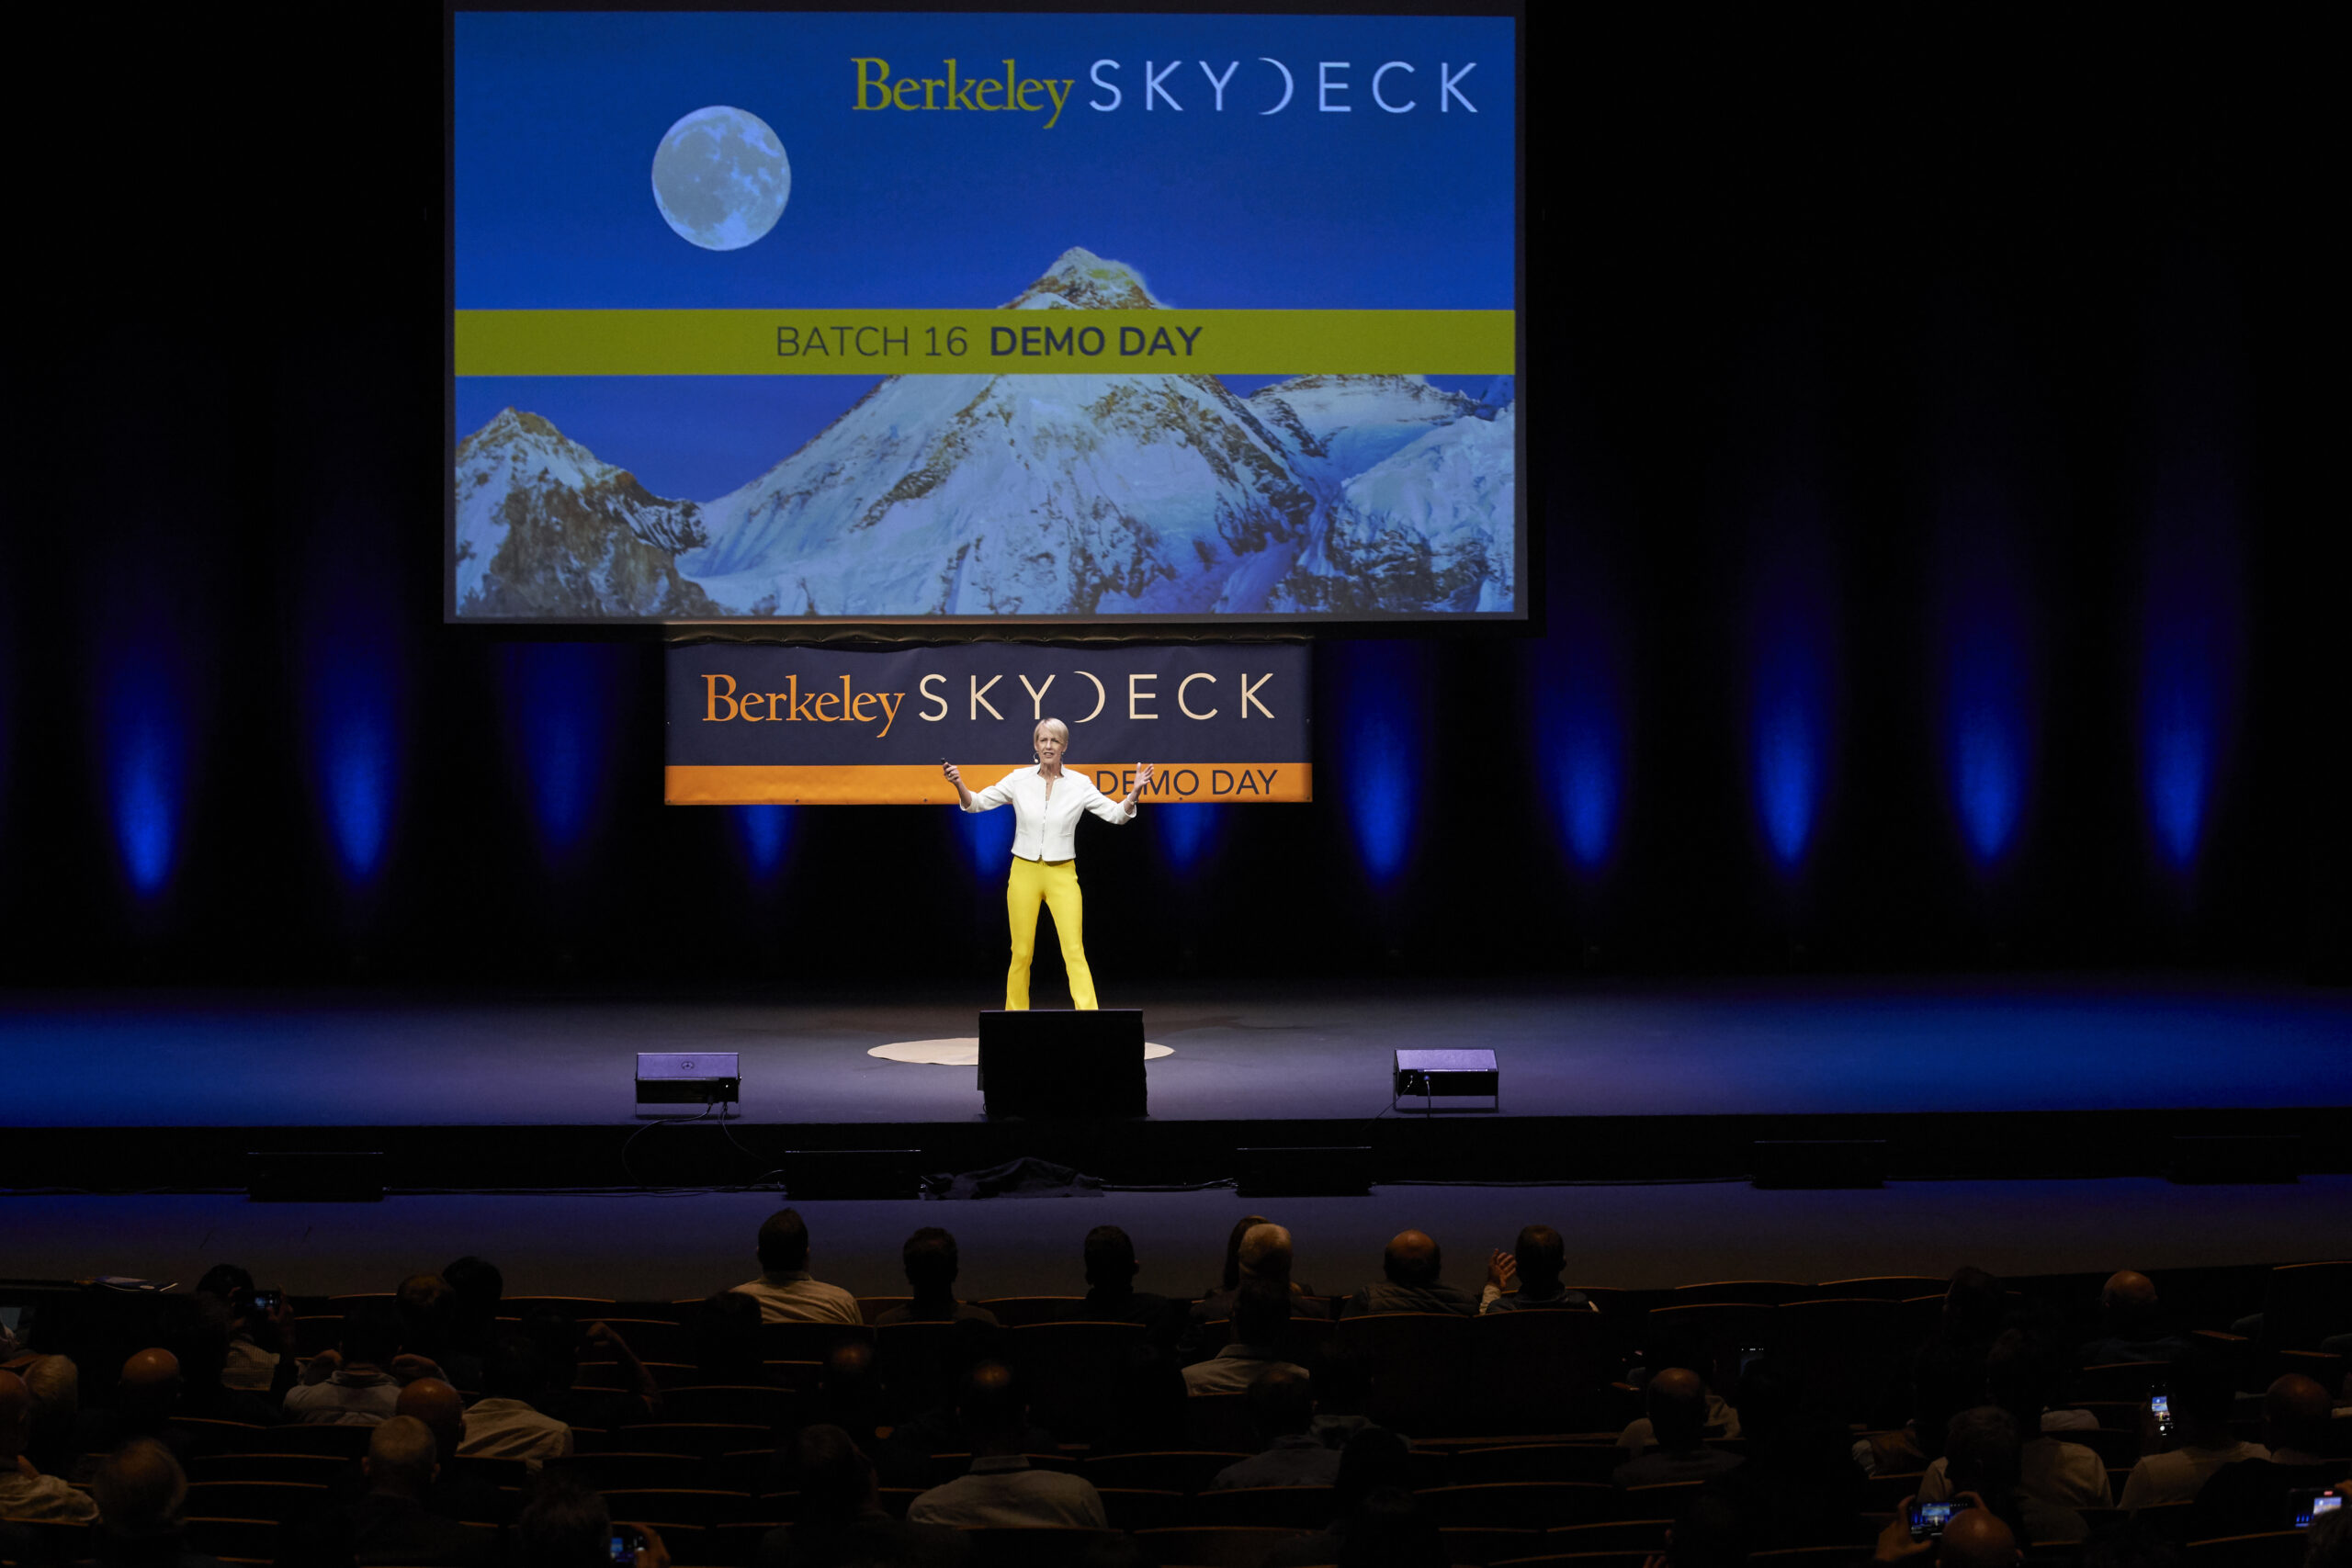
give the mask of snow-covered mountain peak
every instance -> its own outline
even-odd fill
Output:
[[[1150,290],[1138,271],[1126,264],[1103,258],[1082,247],[1073,247],[1065,252],[1048,270],[1006,307],[1012,309],[1068,308],[1092,310],[1130,310],[1167,308]]]
[[[456,454],[458,468],[479,472],[490,467],[505,467],[518,475],[544,468],[567,483],[591,482],[616,471],[583,446],[566,438],[553,423],[540,416],[508,406],[488,423],[461,442]]]

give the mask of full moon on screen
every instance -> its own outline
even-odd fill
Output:
[[[754,114],[727,106],[709,106],[681,118],[665,132],[652,163],[651,183],[658,208],[667,223],[679,236],[706,250],[732,251],[758,242],[775,225],[790,195],[791,171],[786,150],[773,129]]]

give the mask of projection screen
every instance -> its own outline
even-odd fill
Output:
[[[447,617],[458,622],[1087,625],[1523,618],[1529,611],[1517,373],[1521,348],[1515,17],[1103,14],[459,12],[452,17]]]

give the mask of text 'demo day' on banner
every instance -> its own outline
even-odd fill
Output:
[[[1059,717],[1069,728],[1069,765],[1114,795],[1129,787],[1137,763],[1152,763],[1158,774],[1143,799],[1157,804],[1309,801],[1311,795],[1308,650],[1302,645],[1231,645],[1064,649],[983,644],[879,653],[719,643],[674,647],[666,653],[666,801],[671,804],[955,804],[957,795],[940,770],[951,761],[975,790],[1034,761],[1030,738],[1038,720]]]

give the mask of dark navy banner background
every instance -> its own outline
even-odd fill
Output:
[[[665,652],[667,797],[673,805],[757,802],[938,803],[954,797],[939,769],[943,760],[980,771],[965,781],[973,789],[1034,760],[1030,738],[1038,720],[1057,717],[1070,728],[1069,762],[1114,794],[1143,761],[1161,770],[1148,797],[1156,800],[1302,801],[1311,797],[1308,651],[1304,645],[1123,646],[1069,649],[979,643],[882,653],[716,643],[675,647]]]

